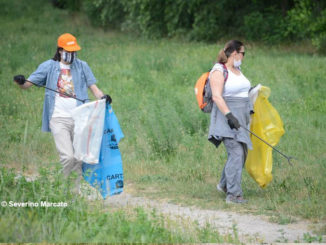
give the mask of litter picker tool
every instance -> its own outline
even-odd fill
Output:
[[[251,131],[249,130],[245,127],[241,125],[239,126],[241,127],[256,137],[269,146],[274,150],[280,154],[287,159],[289,164],[292,166],[294,165],[291,162],[292,159],[294,159],[293,157],[285,155],[285,154],[281,152],[270,144],[260,137]]]
[[[82,101],[80,102],[85,103],[85,102],[90,99],[87,99],[83,100],[75,97],[66,93],[60,92],[54,89],[52,89],[43,85],[40,85],[30,81],[27,81],[38,87],[42,87],[49,90],[65,96],[72,98],[78,101]]]

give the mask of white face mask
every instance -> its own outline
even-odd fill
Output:
[[[235,60],[234,58],[234,67],[239,68],[241,65],[242,61],[240,60]]]

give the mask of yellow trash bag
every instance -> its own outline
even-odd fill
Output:
[[[268,100],[271,90],[267,87],[257,85],[259,86],[258,95],[254,103],[254,112],[250,126],[250,130],[257,135],[273,146],[277,144],[284,133],[283,123],[276,109],[272,106]],[[253,150],[249,150],[245,165],[246,169],[252,178],[258,183],[260,187],[265,188],[272,179],[272,148],[253,135],[250,135],[253,146]]]

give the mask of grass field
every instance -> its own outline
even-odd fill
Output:
[[[40,63],[53,57],[56,47],[56,39],[61,33],[70,32],[76,36],[82,49],[78,54],[79,58],[88,62],[98,81],[98,86],[113,98],[113,106],[125,136],[120,145],[124,166],[124,176],[126,184],[133,184],[135,195],[145,195],[155,198],[163,198],[186,205],[192,204],[211,209],[233,209],[238,211],[269,215],[273,221],[283,224],[294,222],[299,217],[323,224],[326,220],[326,103],[325,96],[326,58],[293,48],[248,45],[242,71],[253,85],[260,83],[272,89],[270,101],[280,114],[286,131],[277,148],[296,159],[292,168],[283,157],[274,153],[273,180],[267,188],[261,189],[245,171],[243,177],[243,191],[250,204],[243,206],[231,207],[225,204],[224,197],[217,193],[215,188],[226,159],[226,153],[223,145],[217,149],[206,140],[210,117],[197,108],[193,88],[196,79],[211,67],[222,44],[189,43],[176,40],[147,40],[124,33],[104,32],[91,26],[84,16],[52,8],[49,4],[38,1],[26,2],[1,0],[0,51],[0,82],[1,86],[0,109],[0,166],[13,167],[18,170],[28,172],[36,171],[42,167],[51,169],[58,164],[58,158],[51,135],[41,132],[41,119],[44,90],[36,87],[23,91],[13,84],[12,75],[21,74],[27,76],[35,70]],[[28,189],[22,189],[11,180],[5,181],[3,177],[11,175],[2,169],[1,180],[1,198],[5,198],[8,193],[20,193],[12,197],[31,195]],[[20,217],[26,222],[29,213],[9,213],[8,209],[1,209],[2,217],[0,223],[3,228],[10,214],[12,224]],[[190,240],[174,237],[169,240],[169,230],[161,241],[172,242],[204,241],[194,237]],[[37,212],[32,212],[36,217],[36,227],[42,229],[41,221],[52,217]],[[50,241],[76,241],[66,238],[61,232],[61,237],[51,237]],[[82,215],[90,214],[85,204],[81,204]],[[103,241],[89,236],[82,241]],[[28,233],[27,223],[23,224],[18,227]],[[49,189],[47,194],[56,195],[54,187]],[[27,241],[41,241],[43,237],[39,237]],[[326,235],[326,226],[320,232]],[[140,242],[139,238],[127,241]],[[79,215],[74,208],[72,215]],[[139,213],[135,212],[136,224]],[[96,220],[100,217],[89,215]],[[125,220],[129,216],[122,213]],[[3,235],[1,242],[7,241]],[[120,214],[107,214],[116,217]],[[147,241],[157,242],[146,237]],[[64,228],[68,224],[60,223]],[[14,236],[10,241],[16,241]]]

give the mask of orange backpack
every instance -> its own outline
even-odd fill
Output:
[[[195,93],[196,97],[199,107],[202,111],[206,113],[210,113],[212,109],[213,105],[212,97],[212,93],[209,81],[209,76],[210,72],[204,72],[197,81],[195,87]],[[219,63],[217,63],[224,67],[223,68],[224,82],[226,82],[228,77],[228,72],[226,67],[225,64]]]

